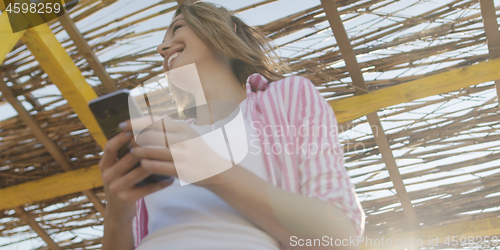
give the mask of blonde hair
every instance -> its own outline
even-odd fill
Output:
[[[232,68],[235,75],[244,88],[246,80],[252,73],[258,73],[271,81],[275,81],[284,78],[283,74],[290,72],[288,66],[283,63],[270,44],[268,38],[259,30],[248,25],[242,20],[224,7],[218,7],[211,3],[186,1],[176,10],[175,16],[183,14],[187,24],[206,45],[232,59]],[[171,91],[176,102],[179,118],[183,119],[187,117],[195,117],[194,100],[190,94],[170,84],[169,84]],[[191,110],[185,110],[188,105],[191,104]]]

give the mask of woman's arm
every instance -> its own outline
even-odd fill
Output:
[[[130,250],[134,249],[134,242],[132,224],[132,219],[126,219],[115,216],[113,216],[113,212],[107,212],[111,209],[106,209],[104,219],[104,234],[102,243],[103,245],[102,250]]]
[[[211,190],[286,246],[297,249],[298,239],[318,239],[315,249],[326,248],[331,249],[337,239],[345,245],[344,249],[356,249],[354,241],[362,229],[363,217],[362,212],[343,164],[343,152],[338,139],[338,128],[335,116],[329,104],[308,79],[301,77],[291,77],[291,78],[271,84],[266,91],[266,101],[259,104],[270,121],[266,126],[281,126],[286,124],[281,121],[288,119],[287,126],[293,126],[298,133],[281,138],[275,142],[284,143],[288,142],[302,150],[293,151],[287,156],[295,160],[296,165],[291,165],[284,160],[278,163],[282,174],[288,173],[287,180],[299,188],[300,194],[287,191],[268,183],[241,167],[235,167],[214,178],[213,185],[205,185]],[[304,151],[302,145],[315,145],[317,150],[307,147]],[[282,113],[275,111],[285,108]],[[301,128],[308,128],[305,133]],[[287,118],[281,115],[287,113]],[[291,172],[295,176],[288,176]]]
[[[205,187],[220,197],[236,210],[274,237],[281,243],[294,249],[330,249],[337,238],[348,244],[358,236],[352,222],[341,209],[329,202],[284,190],[269,183],[240,166],[237,165],[215,176],[199,181],[193,184]],[[156,148],[134,147],[132,153],[135,157],[142,158],[141,166],[150,172],[167,175],[177,175],[176,166],[182,161],[184,166],[194,166],[188,171],[194,173],[203,173],[208,167],[225,161],[215,154],[209,153],[209,156],[202,154],[193,155],[192,152],[206,152],[210,150],[202,148],[195,150],[188,148],[179,153],[185,156],[179,156],[175,163],[159,159],[163,155],[171,155],[170,150]],[[320,239],[322,244],[313,248],[307,247],[294,246],[291,239],[304,239]],[[358,249],[354,245],[338,249]],[[328,245],[324,240],[324,236],[328,237]],[[199,147],[206,147],[201,143]]]
[[[352,222],[341,209],[329,202],[284,190],[265,181],[251,172],[237,165],[219,174],[195,183],[194,184],[207,188],[227,202],[232,207],[271,235],[281,243],[293,249],[332,249],[336,239],[340,239],[348,245],[352,240],[356,240],[357,234]],[[167,155],[171,153],[168,149],[155,149],[140,147],[133,147],[133,153],[135,157],[142,158],[141,166],[151,172],[168,175],[176,175],[177,171],[173,162],[156,159],[161,155]],[[204,168],[222,161],[216,154],[211,154],[211,157],[202,156],[198,157],[180,157],[179,159],[191,162],[183,165],[193,166],[192,172],[203,172]],[[292,239],[296,239],[297,244],[299,239],[317,239],[321,240],[321,246],[307,247],[294,246]],[[356,245],[346,247],[334,247],[340,249],[357,249]],[[197,152],[207,152],[208,150],[193,150]],[[324,240],[324,236],[328,237],[328,245]],[[186,149],[186,156],[190,150]]]
[[[336,239],[344,240],[345,245],[349,243],[358,236],[352,223],[345,215],[341,209],[322,200],[286,191],[267,182],[240,166],[235,166],[229,170],[211,178],[210,183],[218,184],[206,184],[206,188],[210,190],[226,201],[231,206],[271,235],[283,244],[293,249],[332,249]],[[320,240],[321,246],[309,247],[305,246],[305,242],[298,242],[299,239],[311,239],[313,243],[315,238]],[[340,249],[358,249],[354,246],[349,247],[334,247]],[[298,243],[303,243],[305,247],[300,247]]]

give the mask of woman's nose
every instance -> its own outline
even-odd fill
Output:
[[[164,43],[163,43],[161,44],[157,47],[157,52],[163,57],[165,57],[167,53],[169,48],[171,47]]]

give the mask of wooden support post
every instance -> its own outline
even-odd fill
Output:
[[[27,46],[48,76],[61,92],[64,97],[82,122],[99,145],[103,148],[107,140],[87,105],[89,101],[97,97],[92,87],[88,84],[78,68],[49,28],[47,24],[43,24],[27,30],[21,39]]]
[[[411,228],[414,229],[418,227],[417,217],[414,210],[400,174],[388,140],[386,136],[376,111],[366,115],[374,136],[374,137],[387,169],[391,180],[398,196],[405,215]],[[368,92],[363,76],[357,61],[349,39],[334,0],[321,0],[322,5],[330,24],[330,26],[334,34],[341,53],[354,86],[356,89],[356,95],[364,94]]]
[[[104,67],[100,62],[97,57],[93,52],[91,48],[88,44],[83,36],[73,22],[69,16],[69,14],[65,14],[58,18],[61,24],[67,32],[79,51],[83,56],[96,76],[100,79],[101,83],[106,91],[108,93],[113,91],[118,90],[114,82],[106,71]]]
[[[39,237],[43,239],[51,250],[61,250],[62,248],[58,246],[58,245],[49,235],[35,220],[29,213],[25,211],[23,207],[16,207],[14,209],[19,218],[30,226],[39,236]]]
[[[495,5],[493,0],[480,0],[480,5],[482,18],[483,22],[489,50],[490,59],[495,59],[500,57],[500,35],[499,28],[497,20],[496,10]],[[495,82],[498,100],[500,103],[500,79],[497,79]]]
[[[19,117],[26,125],[39,141],[43,144],[45,148],[51,155],[61,167],[65,171],[71,171],[73,170],[69,162],[66,157],[54,141],[49,138],[44,132],[17,98],[13,94],[9,87],[5,83],[1,78],[0,81],[0,90],[3,95],[12,106],[17,112]],[[94,193],[88,190],[82,191],[92,203],[97,211],[104,215],[104,206],[102,203]]]

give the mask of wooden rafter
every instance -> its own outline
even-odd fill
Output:
[[[349,121],[383,108],[420,99],[425,97],[447,93],[478,84],[499,79],[500,79],[500,58],[476,64],[425,77],[370,92],[366,94],[330,101],[331,106],[335,113],[339,122]]]
[[[418,225],[417,217],[414,210],[402,179],[388,140],[376,111],[371,113],[367,114],[367,118],[373,133],[373,135],[377,144],[394,187],[399,198],[406,217],[411,228],[416,228]],[[321,0],[323,8],[327,17],[346,65],[346,67],[352,80],[353,84],[356,89],[356,94],[359,95],[367,93],[367,87],[348,37],[334,0]]]
[[[98,166],[96,165],[89,167],[75,170],[55,175],[30,182],[28,182],[2,189],[0,189],[0,210],[11,208],[25,204],[46,200],[95,188],[102,187],[103,184],[101,174]]]
[[[26,125],[39,141],[43,144],[45,148],[64,171],[68,172],[74,170],[64,154],[59,148],[54,141],[50,139],[40,127],[38,124],[24,107],[18,99],[14,96],[12,92],[2,79],[0,79],[0,90],[3,95],[14,108],[17,112],[19,117]],[[93,204],[96,210],[102,214],[103,216],[104,212],[104,206],[98,197],[92,192],[88,190],[81,190]]]
[[[51,250],[61,250],[62,248],[58,246],[58,245],[49,235],[35,220],[29,213],[25,211],[23,207],[16,207],[14,209],[19,218],[26,223],[38,234],[40,238],[42,238]]]
[[[52,67],[65,60],[64,56],[68,57],[63,49],[64,53],[46,55],[52,51],[43,51],[43,47],[41,51],[33,51],[41,48],[36,46],[44,45],[43,41],[48,42],[51,48],[57,47],[57,40],[50,39],[50,35],[53,35],[49,28],[44,30],[43,27],[38,27],[42,29],[42,34],[38,33],[32,29],[31,30],[13,33],[10,29],[10,25],[7,25],[7,16],[4,12],[0,17],[0,23],[6,24],[0,26],[3,29],[9,29],[2,32],[5,37],[2,37],[1,42],[5,46],[1,46],[0,57],[0,62],[4,60],[7,53],[9,53],[21,37],[26,43],[31,42],[37,44],[31,48],[34,55],[46,63],[50,63],[46,67]],[[16,110],[19,116],[25,123],[38,140],[42,143],[50,154],[58,163],[64,171],[72,171],[71,165],[56,144],[45,134],[37,123],[24,108],[14,95],[7,85],[0,78],[0,89],[2,93],[2,97],[6,98]],[[49,76],[63,80],[73,80],[78,77],[79,70],[74,65],[71,59],[69,59],[70,64],[59,64],[59,67],[49,68],[51,70],[55,70]],[[50,238],[46,232],[25,213],[21,206],[16,209],[17,213],[28,221],[30,226],[44,239],[51,249],[60,249]],[[104,206],[98,197],[91,190],[81,190],[99,213],[104,214]],[[71,78],[69,79],[64,79],[64,73],[71,71],[71,64],[77,71],[67,75]],[[27,33],[31,33],[31,38],[22,37]],[[39,40],[36,41],[30,40],[34,38]],[[83,79],[80,72],[80,79]],[[27,94],[27,98],[32,94]],[[56,43],[49,43],[55,41]]]
[[[90,99],[97,97],[81,74],[81,73],[71,60],[46,24],[25,31],[14,33],[11,31],[4,31],[7,36],[5,50],[0,53],[0,61],[4,60],[5,56],[17,42],[16,39],[22,39],[42,65],[54,83],[58,83],[62,93],[66,92],[66,99],[74,105],[79,105],[80,110],[87,108],[87,113],[90,113],[86,104]],[[12,93],[5,83],[0,78],[0,88],[2,92],[2,96],[7,99],[16,110],[20,118],[24,121],[31,131],[43,145],[64,171],[71,171],[72,168],[65,156],[54,142],[44,133],[36,122]],[[94,193],[89,190],[81,190],[93,204],[96,210],[104,215],[104,206],[100,200]],[[87,115],[88,121],[83,121],[92,127],[96,127],[95,120],[92,115]],[[101,135],[97,134],[96,140],[105,143],[102,139],[102,132],[97,127],[97,133],[101,132]],[[6,23],[7,14],[3,13],[0,17],[0,22]],[[68,88],[68,86],[78,86],[79,92],[75,93],[74,89]],[[82,104],[80,97],[88,98]],[[11,26],[9,25],[4,25],[3,28]],[[70,83],[78,83],[74,85]],[[75,98],[72,102],[71,98]],[[85,114],[81,115],[85,118]]]
[[[96,93],[86,81],[81,72],[66,52],[47,25],[45,24],[27,30],[21,39],[36,58],[42,68],[48,75],[51,80],[58,88],[61,92],[63,96],[71,106],[81,121],[89,131],[98,144],[103,148],[107,141],[95,119],[87,105],[89,101],[97,97]]]
[[[62,15],[58,19],[73,41],[76,46],[78,50],[83,56],[96,76],[98,77],[106,92],[110,92],[114,91],[118,89],[113,81],[101,63],[88,44],[83,36],[68,15]]]
[[[17,112],[19,117],[26,125],[39,141],[44,145],[46,149],[52,156],[56,162],[58,162],[63,170],[68,171],[73,170],[70,164],[64,155],[60,150],[58,146],[47,136],[36,122],[25,109],[22,105],[20,101],[14,96],[8,86],[0,78],[0,90],[3,95],[3,97],[7,99]]]

